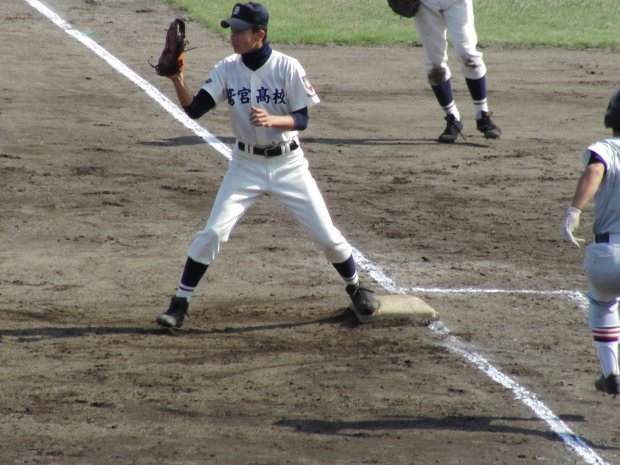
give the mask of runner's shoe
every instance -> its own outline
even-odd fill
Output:
[[[597,390],[602,392],[616,396],[616,395],[620,394],[620,384],[619,375],[611,374],[606,377],[603,375],[595,381],[595,386]]]

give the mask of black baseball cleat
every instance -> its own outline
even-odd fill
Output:
[[[603,375],[595,381],[595,388],[599,391],[616,396],[620,393],[620,382],[619,375],[611,374],[606,377]]]
[[[358,284],[354,285],[352,284],[346,286],[346,291],[350,297],[355,311],[363,316],[370,316],[379,309],[380,303],[372,294],[374,293],[372,290],[362,287]]]
[[[456,119],[454,115],[450,114],[445,117],[446,123],[447,121],[446,127],[438,139],[438,142],[443,143],[453,143],[457,140],[459,133],[464,138],[462,134],[463,127],[464,127],[462,122]]]
[[[476,120],[477,127],[478,131],[482,132],[485,138],[490,139],[499,139],[502,133],[500,128],[491,120],[491,112],[482,112],[481,118]]]
[[[188,312],[188,302],[186,298],[178,297],[174,296],[171,300],[170,305],[168,310],[157,317],[155,321],[160,326],[171,328],[180,328]]]

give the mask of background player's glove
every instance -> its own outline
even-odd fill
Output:
[[[413,17],[417,12],[419,8],[420,4],[420,0],[388,0],[388,4],[395,13],[401,16],[409,18]]]
[[[585,239],[581,238],[575,238],[572,233],[578,228],[581,210],[571,206],[567,208],[564,219],[563,224],[563,232],[566,239],[573,244],[578,247],[580,247],[580,242],[585,243]]]
[[[158,75],[169,77],[177,73],[183,69],[184,63],[184,52],[188,50],[189,42],[186,36],[184,20],[176,19],[170,23],[166,33],[165,45],[158,60],[157,65],[152,65],[155,69]]]

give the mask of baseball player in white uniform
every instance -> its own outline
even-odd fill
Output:
[[[233,133],[236,138],[229,167],[222,181],[205,228],[197,233],[190,248],[178,289],[167,311],[155,318],[158,324],[167,327],[180,327],[187,313],[189,302],[198,283],[237,223],[254,203],[265,193],[271,194],[283,204],[307,230],[314,241],[343,278],[346,290],[357,312],[368,316],[380,307],[372,291],[360,285],[351,246],[333,223],[323,198],[308,168],[308,162],[300,146],[297,132],[305,129],[309,121],[307,109],[320,101],[298,60],[271,49],[267,39],[268,11],[262,4],[252,2],[235,4],[230,18],[223,20],[220,26],[231,29],[231,43],[235,53],[219,62],[212,70],[207,80],[195,95],[187,89],[182,70],[171,77],[180,103],[190,117],[198,118],[218,104],[227,103],[231,116]]]
[[[474,24],[473,0],[421,0],[420,6],[414,18],[415,26],[424,51],[425,58],[424,66],[428,81],[440,106],[444,110],[447,126],[437,141],[444,143],[454,143],[464,127],[452,91],[451,71],[448,65],[447,43],[447,33],[450,36],[458,63],[466,81],[473,103],[477,128],[487,139],[498,139],[502,131],[491,119],[487,98],[486,68],[482,55],[477,49],[477,35]]]
[[[620,295],[620,88],[611,97],[604,119],[605,126],[612,129],[612,137],[601,140],[587,147],[583,154],[585,169],[578,182],[572,202],[565,215],[563,225],[564,237],[578,248],[584,239],[574,237],[574,232],[579,225],[581,211],[594,197],[594,219],[593,224],[594,242],[587,247],[584,263],[584,267],[589,285],[589,324],[603,374],[595,382],[596,389],[615,396],[620,393],[620,386],[618,364],[618,341],[620,334],[620,321],[618,313],[618,299]]]

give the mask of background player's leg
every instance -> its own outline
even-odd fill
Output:
[[[460,114],[454,100],[452,90],[452,80],[449,79],[441,84],[431,86],[437,100],[445,113],[446,126],[444,130],[438,138],[438,141],[442,143],[454,143],[463,129],[463,125],[460,119]]]
[[[453,97],[451,82],[451,72],[448,66],[447,43],[446,27],[442,13],[431,9],[422,4],[414,19],[416,29],[424,50],[424,68],[428,81],[439,104],[445,114],[446,127],[437,140],[446,143],[454,142],[463,128],[459,111]]]
[[[431,85],[434,94],[439,104],[444,111],[446,116],[453,115],[456,120],[460,122],[460,114],[454,100],[452,88],[452,81],[453,80],[449,79],[441,84],[435,85]]]
[[[483,112],[488,113],[489,109],[488,106],[486,82],[486,76],[476,79],[466,78],[466,83],[474,105],[475,115],[475,119],[480,119]]]
[[[474,23],[473,1],[455,2],[451,7],[444,11],[447,30],[453,45],[457,61],[466,80],[467,86],[473,102],[475,117],[478,131],[482,132],[485,138],[495,139],[500,137],[502,131],[492,120],[488,105],[487,94],[486,67],[482,53],[477,50],[477,35]]]

